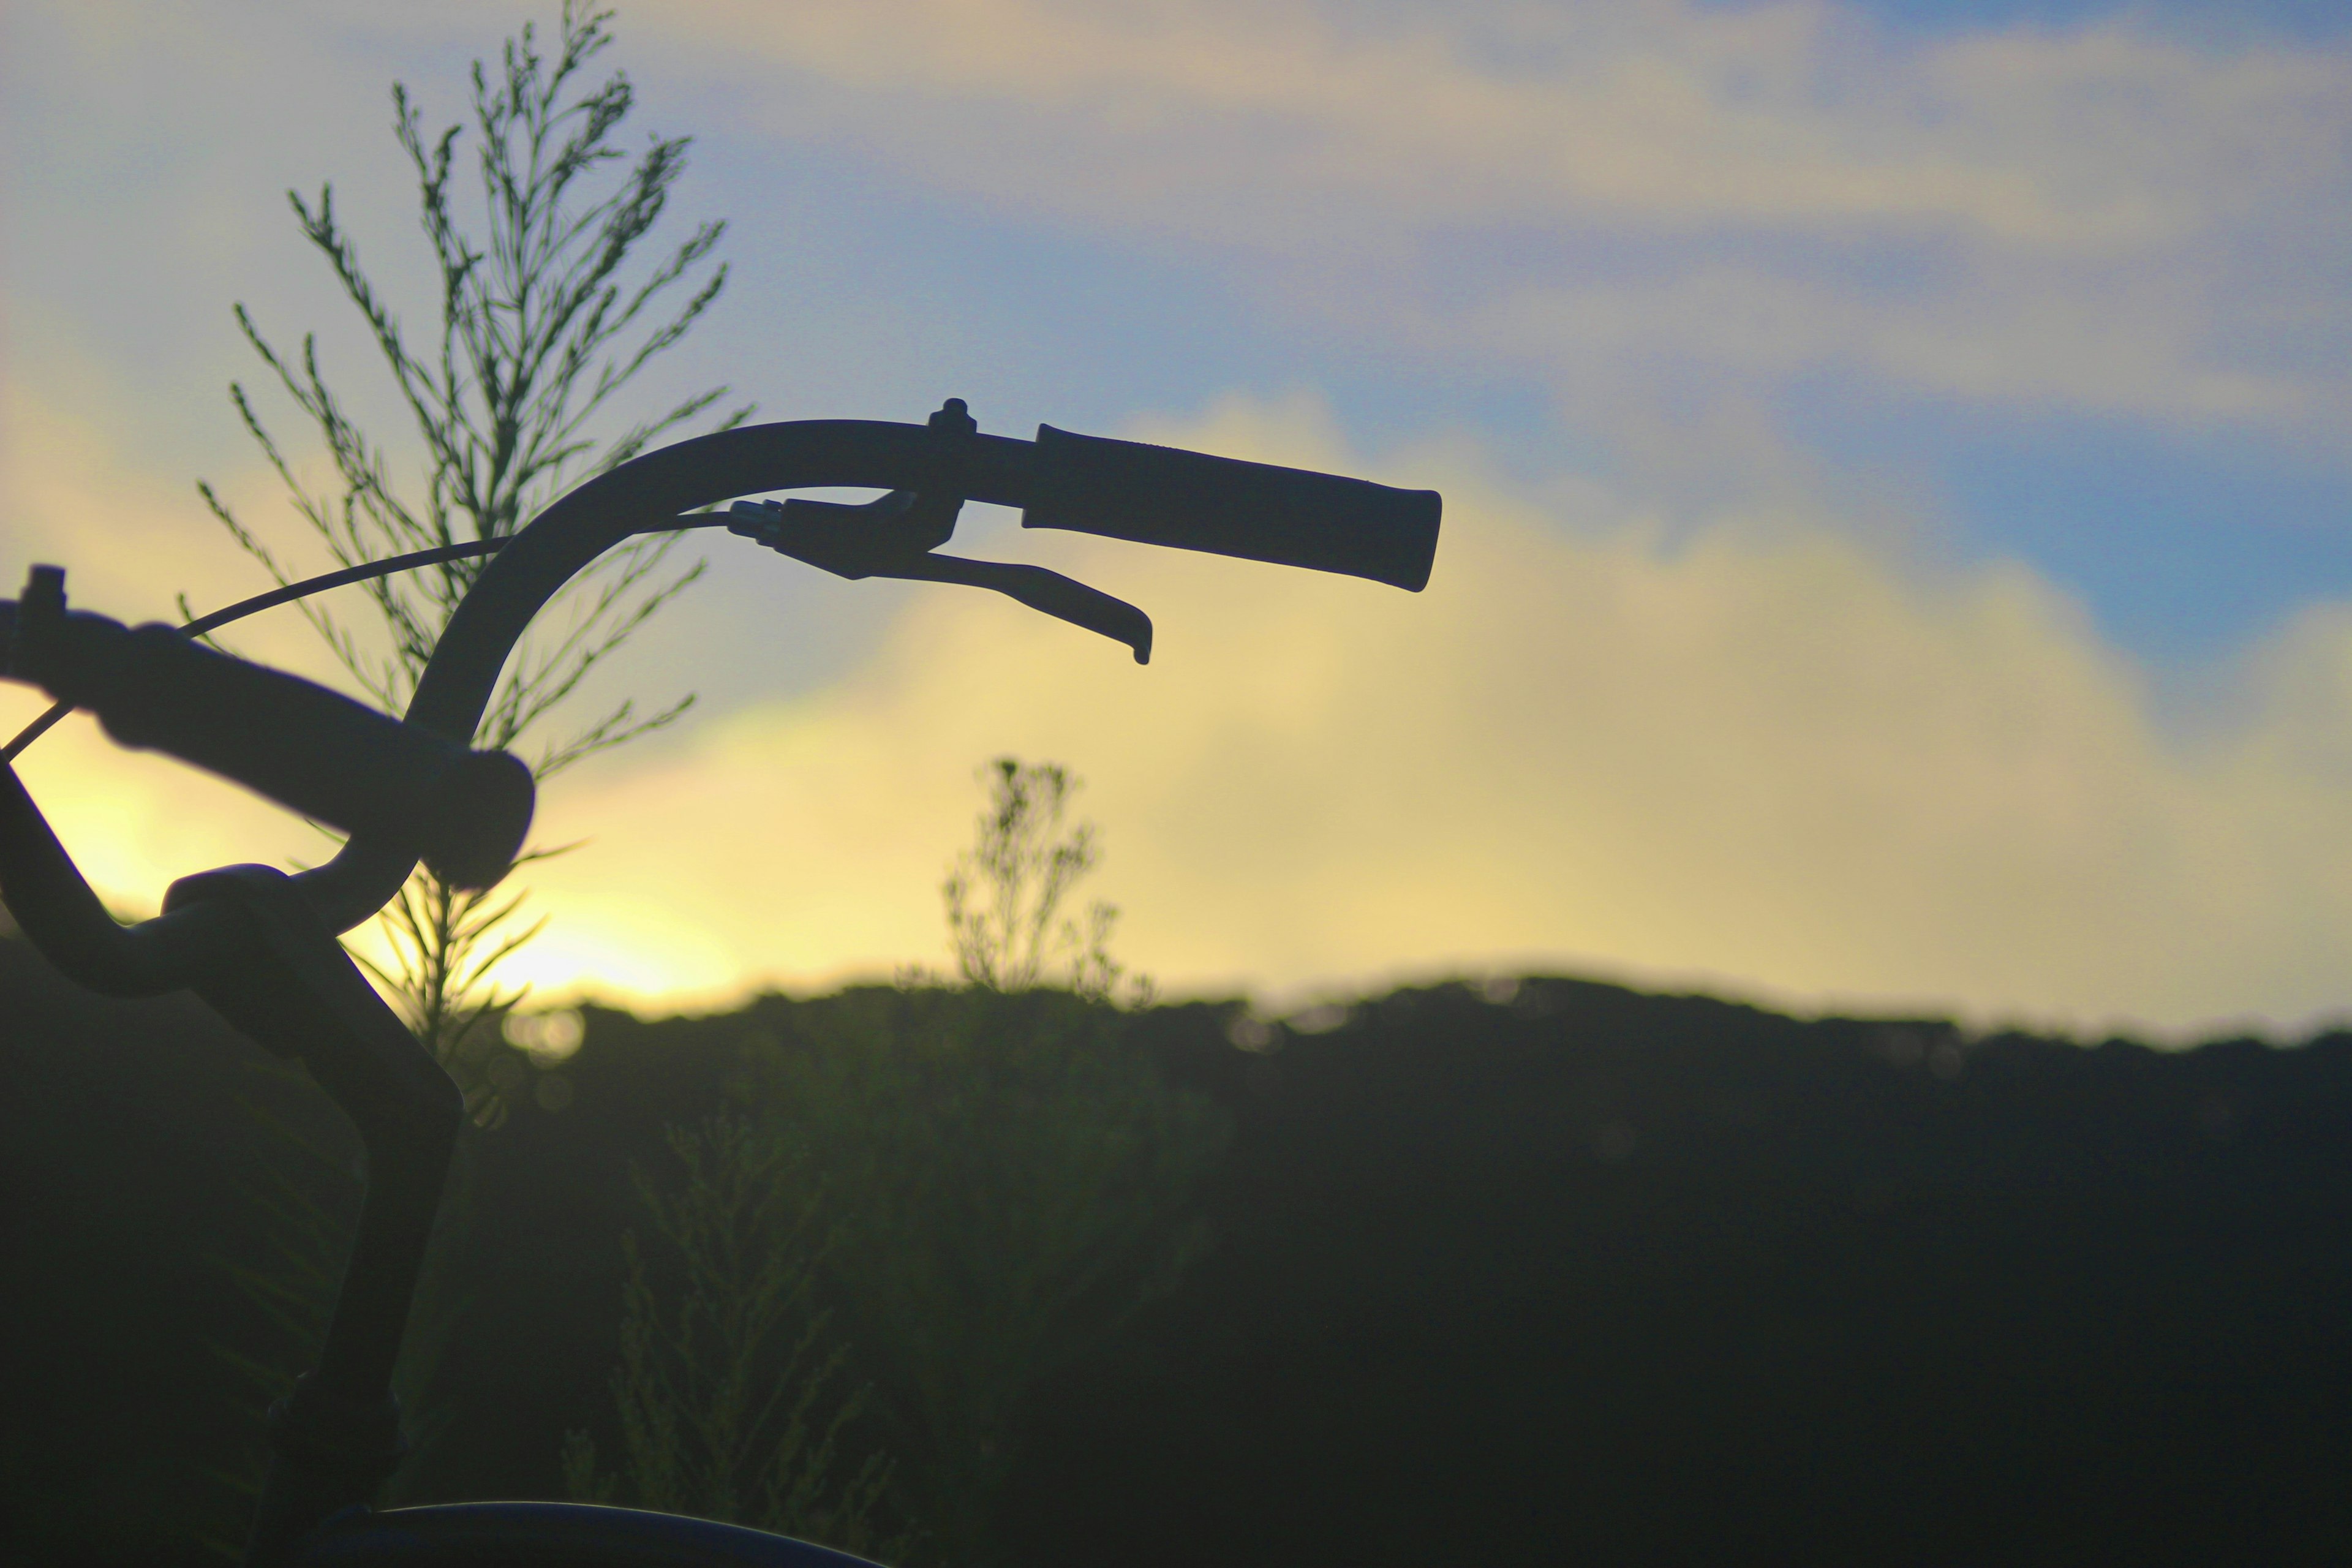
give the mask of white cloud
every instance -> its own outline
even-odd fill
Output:
[[[2245,59],[2219,71],[2185,50],[2110,34],[1919,47],[1890,42],[1852,12],[1811,4],[1728,9],[1667,4],[1604,6],[1345,7],[1300,3],[1083,5],[1049,0],[927,0],[778,7],[705,0],[667,13],[673,33],[742,46],[842,94],[903,95],[999,121],[1037,160],[998,164],[995,147],[958,139],[933,147],[925,124],[905,124],[893,148],[975,174],[985,167],[1025,195],[1111,204],[1146,223],[1171,191],[1118,174],[1132,154],[1235,152],[1237,161],[1212,168],[1181,159],[1222,191],[1238,184],[1307,186],[1403,204],[1407,221],[1521,216],[1545,203],[1671,222],[1802,224],[1826,218],[1936,224],[2034,245],[2093,248],[2197,223],[2204,215],[2167,155],[2221,131],[2252,153],[2257,118],[2288,108],[2326,114],[2335,73],[2285,58]],[[841,109],[785,91],[773,110],[784,124]],[[2179,89],[2198,95],[2191,125],[2179,124]]]
[[[1809,500],[1802,462],[1740,422],[1769,389],[1825,363],[1956,395],[2292,426],[2343,414],[2344,59],[2205,51],[2124,26],[1906,42],[1830,8],[1115,6],[877,4],[680,6],[627,16],[713,73],[734,72],[770,129],[859,152],[912,178],[1238,269],[1370,344],[1555,375],[1575,403],[1672,447],[1660,467],[1724,470],[1691,494],[1787,497],[1665,518],[1572,479],[1536,501],[1462,447],[1391,455],[1383,477],[1447,490],[1448,534],[1428,594],[1041,534],[1005,547],[1135,598],[1160,623],[1155,666],[989,596],[916,587],[884,650],[837,688],[792,706],[758,707],[556,782],[543,836],[594,841],[535,878],[557,921],[527,967],[642,996],[719,998],[761,975],[805,981],[938,954],[937,878],[977,805],[972,766],[1001,750],[1066,760],[1090,779],[1131,956],[1175,983],[1293,984],[1507,958],[1732,984],[1790,998],[1870,997],[2178,1024],[2249,1012],[2294,1020],[2334,1005],[2352,923],[2336,879],[2352,706],[2352,612],[2315,608],[2240,670],[2224,722],[2184,737],[2158,724],[2137,671],[2024,566],[1935,573],[1854,542],[1878,526]],[[73,384],[79,319],[37,291],[11,293],[11,322],[64,322],[10,365],[0,543],[71,565],[79,601],[131,617],[168,614],[173,588],[215,603],[253,589],[155,448],[160,422],[103,424],[126,367]],[[43,743],[27,773],[110,894],[134,907],[195,866],[317,853],[316,838],[268,808],[76,731]],[[1312,403],[1231,405],[1169,438],[1352,471],[1362,466]],[[662,627],[664,679],[745,661],[739,617]],[[1680,375],[1722,397],[1732,442],[1641,405],[1643,387]],[[203,462],[259,513],[271,489],[216,405]],[[299,622],[281,616],[246,634],[256,653],[320,670]],[[292,298],[291,262],[264,277],[273,324],[332,315],[332,300]],[[321,55],[376,100],[384,69],[311,40]],[[433,6],[428,33],[488,36],[460,7]],[[131,307],[182,314],[189,294],[161,287]],[[199,159],[214,179],[251,141]]]
[[[729,78],[742,112],[778,135],[861,150],[913,177],[1081,226],[1225,255],[1293,307],[1341,321],[1349,330],[1609,386],[1629,363],[1683,355],[1714,376],[1849,367],[1927,394],[2339,430],[2352,406],[2341,358],[2309,354],[2312,331],[2343,344],[2352,315],[2340,268],[2352,124],[2352,59],[2341,50],[2204,49],[2125,20],[2057,32],[2017,28],[1921,41],[1879,28],[1853,8],[1816,4],[1376,6],[1190,0],[1107,6],[1063,0],[858,0],[779,6],[695,0],[649,17],[700,68]]]
[[[2127,16],[2064,29],[1982,28],[1919,38],[1829,4],[1331,5],[1325,0],[1174,0],[1105,5],[1066,0],[688,0],[622,17],[627,64],[662,91],[653,121],[730,131],[728,159],[777,138],[874,176],[887,204],[926,186],[1016,221],[1145,246],[1191,272],[1223,272],[1274,311],[1444,371],[1549,381],[1580,418],[1633,403],[1742,396],[1770,405],[1822,370],[1865,390],[2340,439],[2352,424],[2352,300],[2339,260],[2352,237],[2352,54],[2340,47],[2200,45]],[[383,131],[384,79],[416,79],[440,117],[459,108],[439,59],[481,48],[534,6],[318,6],[299,29],[224,6],[32,5],[12,13],[15,94],[10,331],[47,361],[53,332],[101,338],[126,319],[162,351],[202,360],[204,383],[250,371],[221,302],[248,294],[275,334],[347,313],[291,234],[278,193],[335,173],[358,212],[404,212],[411,198]],[[369,257],[394,286],[417,282],[400,226],[362,223]],[[151,253],[205,274],[202,287],[158,288]],[[780,316],[759,322],[761,340],[802,341],[808,330]]]
[[[2352,943],[2352,892],[2333,871],[2352,844],[2340,800],[2352,756],[2315,747],[2352,718],[2352,627],[2320,616],[2250,676],[2259,719],[2189,742],[2166,735],[2131,665],[2100,644],[2073,605],[2021,565],[1927,577],[1803,515],[1720,517],[1681,546],[1595,495],[1568,532],[1488,479],[1468,455],[1431,449],[1381,464],[1384,477],[1447,491],[1447,533],[1425,595],[1182,553],[1024,535],[1020,549],[1146,605],[1161,628],[1154,666],[1138,670],[1108,645],[982,596],[940,590],[901,622],[880,658],[819,701],[740,713],[678,754],[555,788],[546,831],[598,839],[535,879],[583,944],[659,954],[704,995],[753,974],[802,983],[938,954],[937,878],[978,805],[972,767],[999,752],[1066,761],[1091,781],[1083,803],[1107,832],[1106,893],[1128,906],[1127,951],[1177,986],[1284,986],[1516,959],[1654,978],[1692,978],[1790,1000],[1937,1005],[2086,1022],[2126,1017],[2175,1027],[2249,1013],[2294,1022],[2336,1005]],[[1359,470],[1314,405],[1232,403],[1198,426],[1150,432],[1212,449]]]
[[[941,955],[938,879],[978,807],[974,767],[1002,752],[1074,765],[1109,848],[1101,891],[1128,908],[1122,949],[1172,986],[1295,989],[1402,973],[1523,963],[1723,986],[1795,1003],[1924,1005],[2090,1023],[2123,1017],[2176,1028],[2250,1014],[2293,1024],[2337,1005],[2352,947],[2352,888],[2336,871],[2352,849],[2352,609],[2316,607],[2247,663],[2201,730],[2161,725],[2135,666],[2103,644],[2074,605],[2021,564],[1941,571],[1885,557],[1817,505],[1725,511],[1673,530],[1591,485],[1557,487],[1539,501],[1496,479],[1470,446],[1432,446],[1372,463],[1349,449],[1318,401],[1305,396],[1138,430],[1148,438],[1442,488],[1449,507],[1435,576],[1420,596],[1349,579],[1042,532],[988,538],[973,549],[1054,564],[1144,605],[1160,626],[1155,664],[990,595],[918,589],[875,658],[815,697],[743,709],[655,750],[621,754],[555,781],[542,801],[541,842],[590,841],[529,876],[554,925],[518,966],[520,976],[647,1003],[723,1002],[757,981],[815,984]],[[34,752],[26,774],[98,883],[122,906],[147,909],[170,878],[223,860],[316,857],[324,846],[281,813],[159,760],[129,758],[77,727]],[[115,474],[98,437],[18,404],[10,426],[44,460],[7,465],[14,544],[72,563],[88,604],[138,612],[181,542],[138,520],[142,482]],[[305,636],[295,623],[254,632],[272,657],[299,656]]]

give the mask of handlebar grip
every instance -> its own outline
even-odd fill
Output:
[[[1023,526],[1053,528],[1360,576],[1417,592],[1427,583],[1437,542],[1442,502],[1435,491],[1398,489],[1354,479],[1217,457],[1169,447],[1076,435],[1040,425]]]
[[[313,682],[201,647],[163,624],[131,629],[100,616],[64,613],[61,595],[53,606],[16,605],[9,674],[38,682],[55,697],[94,712],[110,737],[125,746],[163,752],[238,783],[335,828],[412,847],[439,876],[460,888],[486,888],[502,877],[519,851],[533,814],[534,787],[528,767],[506,752],[476,752],[384,715]]]

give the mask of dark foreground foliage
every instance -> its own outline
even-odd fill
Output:
[[[1167,1084],[1218,1109],[1232,1134],[1199,1199],[1213,1245],[1071,1356],[1040,1359],[989,1531],[997,1561],[1045,1564],[1621,1563],[2112,1563],[2340,1562],[2352,1540],[2352,1036],[2282,1048],[2240,1040],[2179,1053],[2007,1037],[1969,1041],[1940,1024],[1793,1020],[1720,1003],[1542,978],[1512,988],[1412,990],[1313,1018],[1322,1033],[1250,1029],[1230,1006],[1103,1015],[1106,1049],[1145,1054]],[[9,1562],[163,1560],[228,1506],[209,1475],[254,1441],[242,1386],[214,1347],[263,1352],[267,1335],[215,1260],[241,1256],[236,1184],[253,1176],[256,1096],[332,1142],[340,1134],[297,1085],[252,1073],[250,1053],[190,1003],[110,1004],[77,995],[13,942],[0,942],[0,1513]],[[751,1054],[811,1049],[891,995],[870,992],[654,1024],[597,1012],[558,1092],[523,1099],[509,1126],[483,1142],[469,1314],[443,1373],[460,1412],[415,1497],[559,1496],[564,1432],[586,1426],[609,1446],[631,1163],[722,1108]],[[887,1416],[916,1397],[874,1359],[877,1441],[934,1466]]]

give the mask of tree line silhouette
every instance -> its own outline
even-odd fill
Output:
[[[631,1165],[676,1194],[668,1131],[737,1115],[872,1155],[821,1194],[857,1264],[820,1276],[839,1391],[869,1390],[838,1434],[845,1461],[886,1455],[916,1560],[1058,1563],[1770,1561],[1940,1563],[2331,1560],[2345,1539],[2352,1036],[2176,1050],[1960,1032],[1937,1020],[1796,1020],[1730,1004],[1544,977],[1413,989],[1277,1022],[1205,1002],[1124,1010],[1063,993],[881,986],[663,1021],[590,1009],[577,1054],[528,1072],[564,1092],[516,1094],[509,1125],[481,1142],[476,1215],[457,1268],[466,1310],[438,1373],[452,1416],[406,1496],[563,1496],[566,1434],[624,1452],[611,1376],[623,1351],[624,1230],[653,1235]],[[6,1030],[6,1516],[23,1560],[198,1561],[188,1521],[236,1511],[216,1477],[258,1435],[222,1351],[265,1354],[269,1334],[222,1269],[257,1243],[240,1190],[271,1154],[239,1100],[259,1100],[332,1156],[349,1146],[322,1111],[193,1005],[80,996],[14,941],[0,942]],[[1103,1228],[1139,1187],[1162,1201]]]

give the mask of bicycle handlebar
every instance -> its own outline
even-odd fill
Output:
[[[498,881],[519,852],[531,817],[534,791],[528,767],[505,752],[474,752],[390,718],[315,683],[199,646],[166,625],[129,627],[101,616],[66,610],[61,570],[37,566],[23,601],[0,601],[0,647],[6,648],[5,675],[40,685],[52,696],[93,712],[112,739],[128,747],[160,751],[243,784],[336,829],[409,846],[454,886],[480,889]]]
[[[1365,577],[1417,593],[1428,581],[1438,535],[1442,500],[1435,491],[1399,489],[1345,477],[1212,456],[1170,447],[1077,435],[1039,426],[1023,526],[1051,528]]]
[[[295,878],[322,921],[337,931],[359,926],[395,896],[421,854],[454,880],[494,878],[519,844],[530,807],[520,764],[466,751],[510,654],[534,615],[581,570],[635,534],[688,527],[679,514],[768,491],[832,486],[938,494],[952,508],[965,499],[1023,509],[1024,523],[1355,574],[1416,591],[1427,581],[1440,520],[1437,494],[1039,427],[1037,442],[981,434],[955,399],[929,425],[824,419],[737,427],[647,452],[572,489],[501,545],[445,627],[400,723],[291,677],[200,662],[214,658],[180,642],[152,657],[184,668],[186,688],[236,692],[226,706],[290,721],[249,721],[233,740],[221,738],[219,709],[179,708],[172,699],[142,700],[136,681],[93,697],[111,710],[110,733],[171,751],[352,832],[333,859]],[[189,908],[125,931],[76,916],[79,942],[120,968],[121,985],[165,989],[209,942],[201,910]],[[1148,620],[1106,595],[1083,616],[980,564],[919,553],[911,574],[993,586],[1149,651]],[[74,880],[61,850],[31,828],[0,836],[17,880]],[[32,821],[38,815],[12,797],[0,805]]]

